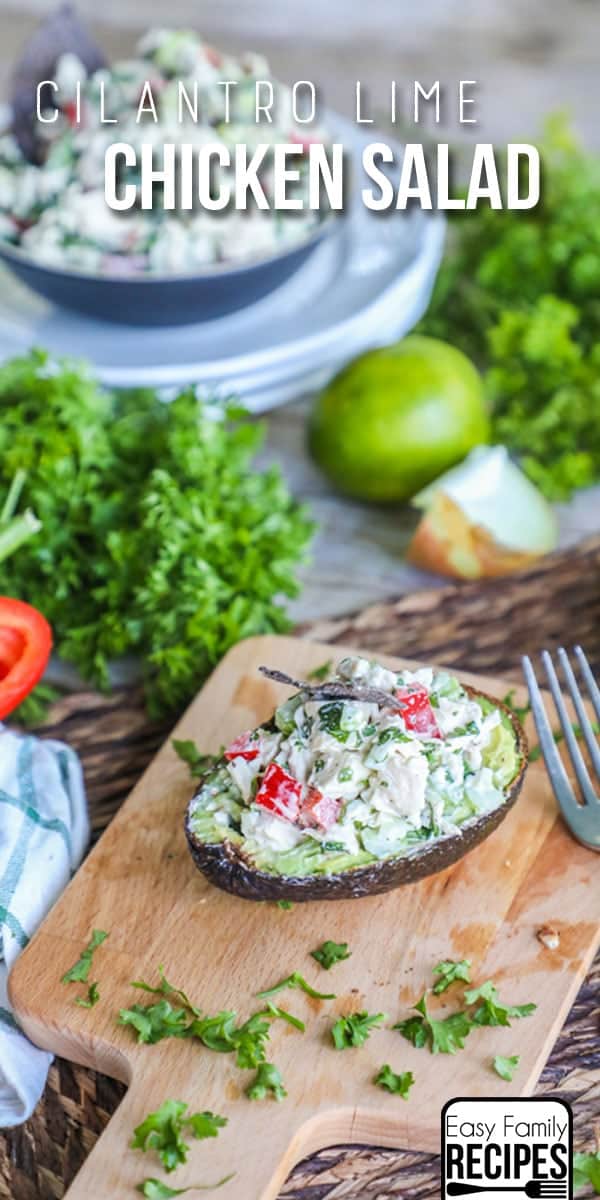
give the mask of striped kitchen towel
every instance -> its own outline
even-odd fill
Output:
[[[43,1091],[52,1056],[34,1046],[20,1030],[11,1010],[7,994],[7,978],[14,961],[67,883],[83,856],[89,837],[89,827],[81,767],[75,753],[63,744],[16,733],[0,724],[0,1128],[19,1124],[30,1116]]]

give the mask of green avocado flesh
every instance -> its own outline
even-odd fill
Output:
[[[228,843],[237,848],[250,868],[282,877],[332,876],[381,861],[405,858],[436,841],[460,832],[462,827],[503,806],[522,765],[516,733],[506,712],[482,695],[468,693],[453,676],[428,670],[395,673],[362,658],[343,659],[332,680],[360,687],[377,687],[395,696],[398,688],[410,696],[416,692],[427,709],[426,728],[415,729],[406,711],[353,699],[340,701],[300,693],[278,707],[273,722],[248,734],[248,746],[261,749],[255,760],[219,758],[205,776],[189,810],[189,830],[204,846]],[[299,827],[303,819],[289,820],[257,803],[266,771],[274,762],[302,787],[302,795],[313,788],[337,801],[337,819],[326,826]]]

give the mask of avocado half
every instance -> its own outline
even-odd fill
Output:
[[[506,705],[478,690],[465,684],[465,690],[471,697],[485,699],[503,712],[510,722],[514,732],[521,766],[503,803],[492,811],[464,823],[459,832],[434,839],[401,856],[351,868],[337,874],[299,877],[278,875],[256,868],[245,855],[242,847],[227,840],[209,843],[201,840],[191,829],[191,811],[197,792],[186,810],[185,830],[192,857],[198,869],[216,886],[241,898],[258,901],[288,900],[295,902],[352,899],[386,892],[439,872],[454,864],[487,838],[501,823],[518,798],[528,763],[528,745],[525,732],[517,717]],[[200,790],[214,770],[213,765],[200,780]],[[270,721],[264,723],[263,728],[273,729]]]

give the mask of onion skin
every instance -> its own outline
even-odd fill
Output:
[[[482,526],[470,523],[460,507],[448,496],[440,491],[418,525],[407,551],[407,560],[421,569],[452,578],[472,580],[505,576],[528,568],[542,557],[541,552],[527,552],[511,549],[496,542],[492,534]]]

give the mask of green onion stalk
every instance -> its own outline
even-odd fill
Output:
[[[16,515],[16,511],[26,479],[26,471],[18,470],[13,479],[0,514],[0,563],[16,551],[27,541],[41,530],[42,525],[31,509],[26,509],[23,513]]]

